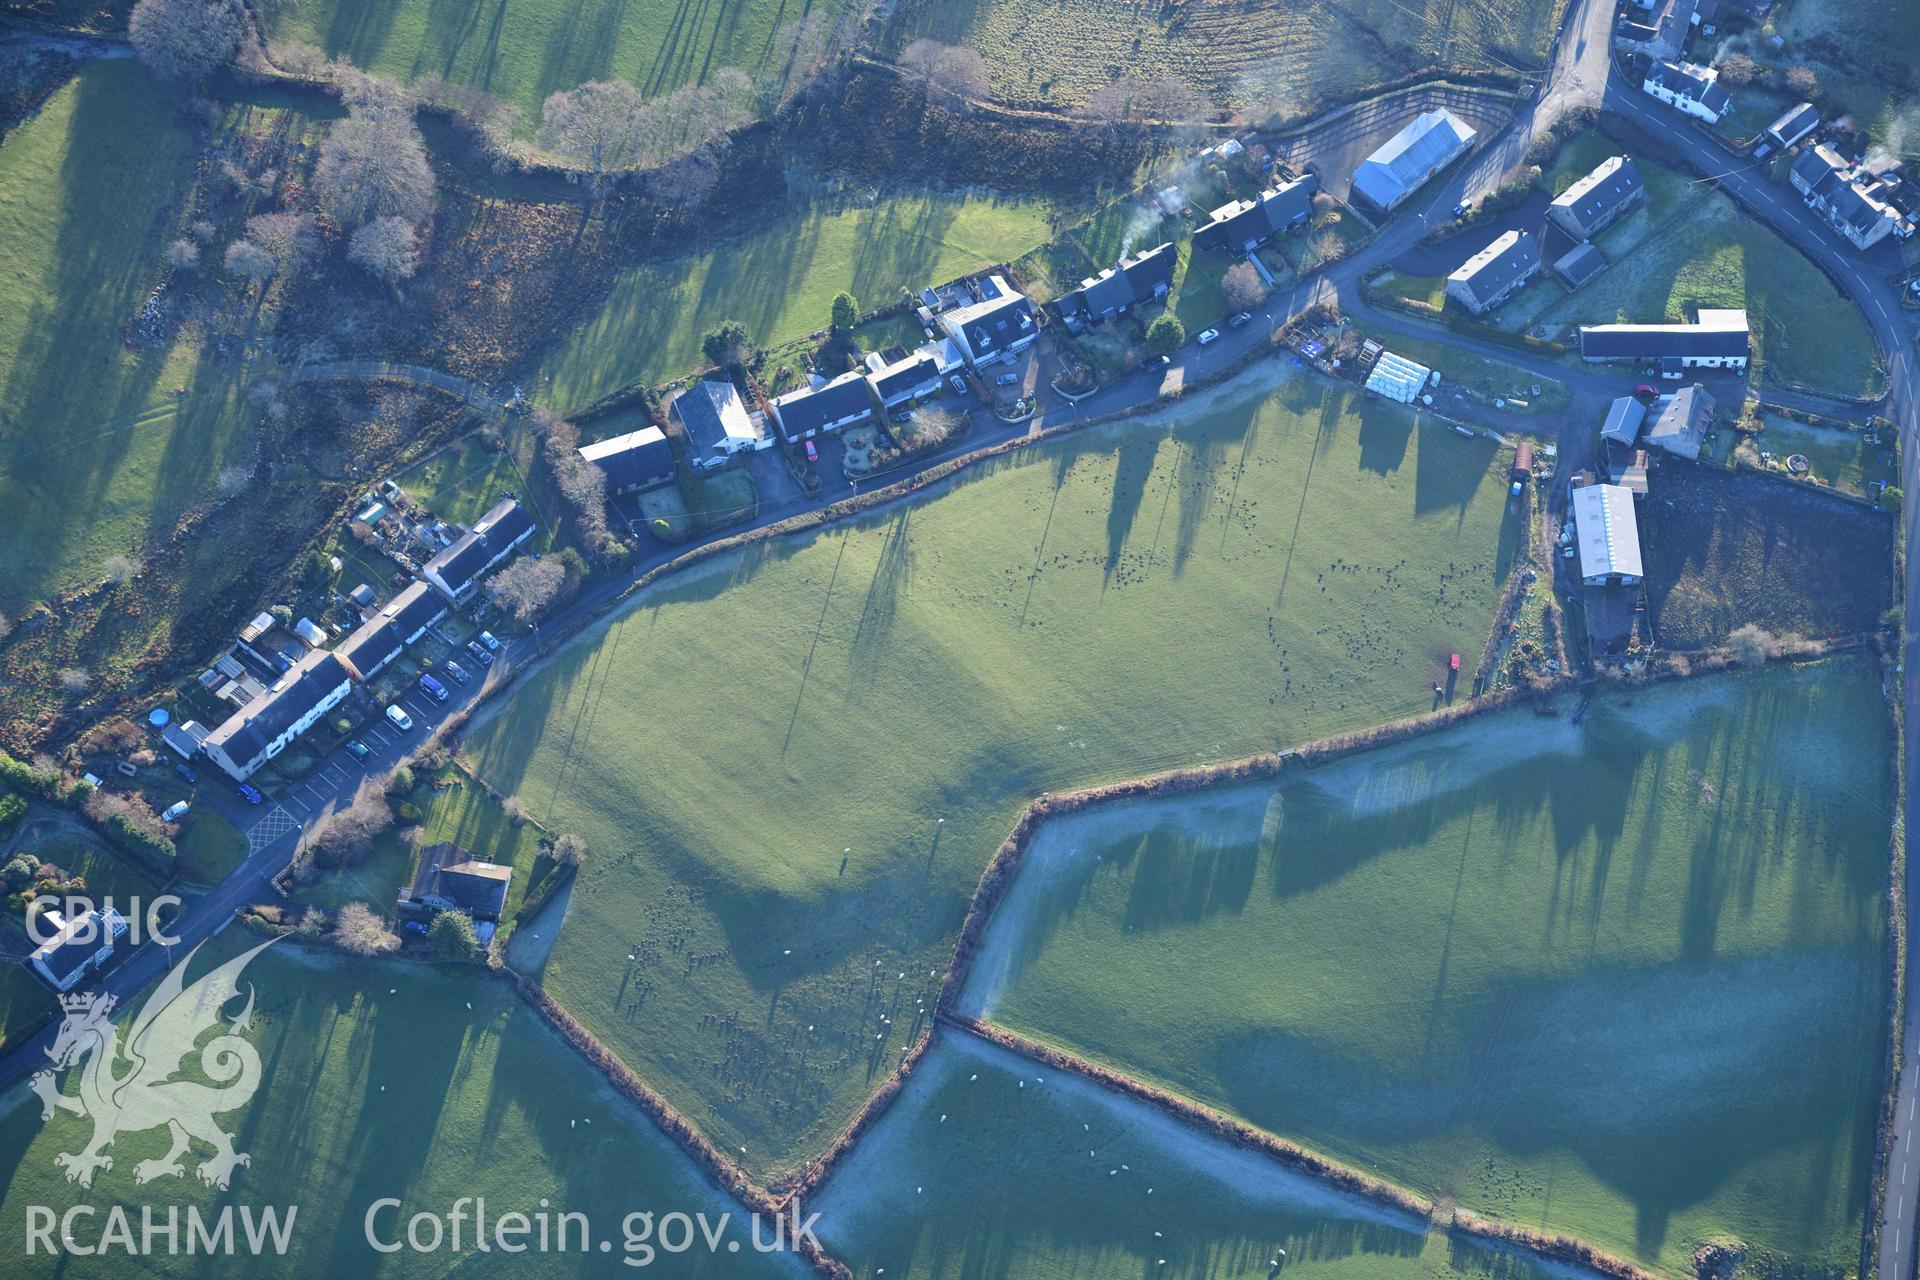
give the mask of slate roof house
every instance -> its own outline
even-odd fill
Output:
[[[605,473],[607,493],[616,495],[645,490],[670,482],[674,478],[676,466],[672,449],[664,432],[657,426],[649,425],[635,431],[579,448],[581,458],[596,465]]]
[[[1579,288],[1603,271],[1607,265],[1604,255],[1590,242],[1583,242],[1554,262],[1553,270],[1571,288]]]
[[[1900,214],[1882,198],[1878,177],[1850,164],[1830,148],[1818,144],[1801,152],[1790,169],[1789,181],[1802,194],[1808,206],[1827,220],[1834,230],[1859,249],[1869,248],[1899,228]]]
[[[429,561],[421,575],[450,599],[457,602],[473,589],[481,575],[506,558],[535,531],[535,523],[531,515],[514,499],[508,498],[493,507],[465,534]]]
[[[1576,239],[1588,240],[1610,225],[1645,197],[1645,185],[1641,174],[1630,159],[1617,155],[1608,158],[1555,199],[1549,207],[1548,216]]]
[[[367,681],[402,653],[404,648],[420,639],[430,627],[446,616],[449,609],[445,599],[422,581],[412,582],[340,643],[334,652],[360,681]]]
[[[817,387],[797,390],[772,400],[772,409],[782,435],[791,444],[825,431],[836,430],[870,418],[874,412],[874,399],[865,377],[859,370],[851,370]]]
[[[1357,167],[1352,180],[1352,192],[1383,211],[1389,211],[1471,146],[1477,132],[1447,109],[1439,108],[1417,116]]]
[[[1171,241],[1122,259],[1096,276],[1082,281],[1080,287],[1062,296],[1058,302],[1061,317],[1071,325],[1080,326],[1105,320],[1124,312],[1136,304],[1164,298],[1170,290],[1177,259],[1176,247]]]
[[[1735,309],[1701,309],[1693,323],[1588,325],[1580,328],[1581,357],[1590,362],[1657,362],[1677,359],[1681,368],[1746,368],[1749,359],[1751,343],[1746,311]]]
[[[754,422],[732,381],[727,378],[699,379],[673,399],[668,412],[679,421],[688,441],[711,449],[714,454],[727,455],[770,447],[773,442],[772,434]]]
[[[231,777],[242,782],[286,748],[348,694],[352,684],[352,669],[333,652],[312,651],[263,693],[248,702],[209,734],[203,746],[208,756]]]
[[[1715,412],[1715,400],[1698,384],[1692,384],[1659,399],[1649,414],[1649,419],[1643,433],[1643,443],[1649,448],[1656,448],[1673,455],[1697,461]]]
[[[498,922],[504,911],[512,879],[512,867],[472,858],[468,851],[453,844],[444,842],[423,847],[413,883],[401,891],[399,906],[402,911],[433,913],[449,910],[465,912],[477,922]]]
[[[41,920],[56,931],[54,936],[31,953],[29,964],[34,972],[57,991],[69,991],[89,973],[99,968],[110,956],[117,941],[128,932],[128,924],[117,909],[107,906],[67,920],[56,911],[42,912]]]
[[[1640,398],[1632,396],[1623,396],[1613,400],[1601,430],[1602,439],[1629,449],[1637,444],[1646,413],[1646,405]]]
[[[1038,336],[1038,324],[1031,301],[999,275],[992,275],[981,284],[982,300],[941,313],[937,318],[942,331],[952,340],[970,366],[976,369],[1010,357],[1032,345]]]
[[[866,359],[868,369],[865,378],[872,395],[884,408],[891,409],[936,395],[941,389],[941,364],[930,349],[922,348],[890,364],[878,353],[870,353]]]
[[[1779,148],[1784,149],[1795,145],[1819,126],[1820,118],[1817,110],[1811,102],[1801,102],[1783,114],[1770,125],[1765,136]]]
[[[1632,493],[1624,487],[1608,484],[1595,484],[1572,490],[1572,500],[1581,577],[1584,585],[1596,587],[1639,584],[1644,575]]]
[[[1711,124],[1716,123],[1732,108],[1731,94],[1719,82],[1718,69],[1687,62],[1662,61],[1654,63],[1641,84],[1645,92],[1687,114]]]
[[[1617,25],[1615,43],[1631,52],[1638,52],[1656,60],[1676,58],[1680,53],[1695,19],[1698,0],[1652,0],[1651,4],[1635,0],[1634,8],[1640,11]]]
[[[1522,230],[1508,230],[1449,274],[1445,290],[1446,296],[1463,304],[1475,315],[1497,308],[1539,271],[1542,260],[1539,239]]]
[[[1311,173],[1266,190],[1253,199],[1231,202],[1213,210],[1207,223],[1195,231],[1192,242],[1196,248],[1233,255],[1248,253],[1278,233],[1305,225],[1311,218],[1313,210],[1312,199],[1318,188],[1318,179]]]

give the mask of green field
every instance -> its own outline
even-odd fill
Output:
[[[17,1037],[42,1025],[58,1008],[53,992],[20,963],[0,964],[0,1047],[6,1046]]]
[[[1201,1136],[1146,1106],[972,1037],[949,1032],[916,1069],[906,1088],[809,1206],[821,1213],[821,1241],[859,1277],[996,1278],[1000,1280],[1135,1280],[1139,1277],[1265,1277],[1283,1249],[1287,1276],[1407,1280],[1488,1278],[1543,1280],[1558,1273],[1515,1254],[1435,1231],[1416,1219],[1336,1191],[1259,1156]]]
[[[0,149],[0,503],[0,610],[15,618],[34,600],[98,577],[106,557],[139,552],[144,539],[211,495],[213,477],[238,455],[246,423],[231,370],[205,365],[189,344],[162,350],[122,346],[145,298],[164,273],[158,260],[172,213],[193,178],[192,138],[178,122],[173,99],[129,60],[90,62],[33,117],[9,134]]]
[[[1797,56],[1813,58],[1821,92],[1854,116],[1876,144],[1894,148],[1909,158],[1920,153],[1920,137],[1914,129],[1911,110],[1916,66],[1920,66],[1920,29],[1906,0],[1787,0],[1773,15],[1773,25],[1789,42],[1789,50]]]
[[[1488,631],[1510,537],[1495,445],[1416,425],[1403,408],[1301,376],[1268,395],[1246,384],[1233,396],[1073,437],[997,459],[940,496],[813,537],[757,544],[669,582],[561,653],[469,734],[465,751],[482,775],[554,828],[582,832],[593,847],[543,979],[561,1000],[712,1136],[760,1173],[798,1162],[841,1125],[915,1032],[916,1000],[930,998],[983,865],[1027,800],[1049,788],[1236,756],[1428,709],[1449,651],[1477,655]]]
[[[1039,204],[991,197],[919,193],[884,197],[876,204],[802,206],[769,229],[694,257],[640,264],[621,275],[597,316],[559,342],[543,363],[535,396],[567,413],[631,382],[655,382],[705,366],[700,344],[704,332],[731,318],[745,323],[757,345],[776,345],[827,327],[832,297],[849,289],[865,310],[898,300],[903,289],[916,290],[1019,255],[1049,237],[1046,209]]]
[[[1871,664],[1851,659],[1819,667],[1703,680],[1594,701],[1580,725],[1519,710],[1269,783],[1162,802],[1140,801],[1062,820],[1041,834],[993,925],[963,1003],[1008,1026],[1144,1076],[1403,1186],[1533,1228],[1573,1235],[1673,1274],[1688,1274],[1699,1242],[1736,1238],[1792,1275],[1846,1276],[1858,1262],[1885,1048],[1885,898],[1890,812],[1886,715]]]
[[[454,5],[432,0],[303,0],[271,7],[267,30],[274,41],[312,44],[376,73],[405,81],[429,74],[488,91],[521,109],[521,131],[530,134],[539,121],[541,104],[550,93],[591,81],[625,78],[651,97],[705,78],[720,67],[738,67],[769,88],[781,83],[795,47],[793,22],[803,17],[829,27],[846,7],[845,0],[796,5],[779,0],[721,0],[717,4],[654,0],[634,5],[621,0],[505,0],[488,6]]]
[[[885,44],[896,49],[921,36],[974,47],[986,58],[995,94],[1015,101],[1078,105],[1121,74],[1150,80],[1167,75],[1182,79],[1219,107],[1296,112],[1325,96],[1337,99],[1360,96],[1371,86],[1436,66],[1490,70],[1541,66],[1564,9],[1564,0],[1466,0],[1462,3],[1386,0],[1255,0],[1239,4],[1151,5],[1134,0],[954,0],[936,4],[904,5],[886,33]]]
[[[14,1088],[0,1108],[0,1153],[10,1170],[0,1240],[14,1276],[98,1273],[92,1262],[25,1254],[25,1206],[98,1205],[97,1233],[111,1204],[131,1204],[137,1239],[140,1204],[213,1212],[222,1204],[298,1206],[290,1249],[282,1258],[164,1256],[108,1261],[151,1276],[611,1276],[636,1273],[622,1264],[622,1218],[631,1211],[733,1213],[728,1238],[742,1241],[739,1254],[710,1258],[703,1253],[656,1259],[669,1275],[800,1277],[800,1266],[751,1252],[740,1208],[700,1178],[682,1154],[643,1120],[499,981],[468,970],[314,956],[281,944],[255,960],[242,977],[256,992],[251,1038],[265,1067],[263,1084],[245,1109],[219,1117],[253,1164],[236,1172],[228,1193],[203,1187],[193,1174],[136,1184],[135,1165],[166,1151],[165,1131],[122,1132],[112,1148],[113,1164],[88,1190],[67,1184],[53,1157],[81,1148],[92,1129],[87,1119],[62,1113],[42,1126],[38,1101],[25,1088]],[[613,1252],[476,1253],[469,1223],[464,1252],[375,1254],[363,1236],[363,1219],[375,1199],[398,1197],[404,1213],[446,1213],[460,1196],[487,1197],[489,1215],[537,1211],[540,1202],[589,1215],[595,1239],[611,1239]],[[258,941],[233,928],[206,948],[191,973]],[[376,1224],[389,1239],[397,1219],[389,1210]]]

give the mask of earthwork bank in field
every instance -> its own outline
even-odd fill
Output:
[[[618,618],[565,649],[469,734],[465,752],[480,774],[555,829],[582,832],[592,849],[541,979],[568,1009],[756,1176],[791,1166],[826,1144],[919,1032],[982,869],[1023,806],[1042,791],[1244,755],[1428,710],[1451,651],[1467,655],[1458,689],[1469,689],[1518,523],[1507,512],[1497,446],[1417,422],[1404,408],[1305,378],[1065,438],[988,462],[942,493],[812,537],[757,543],[650,591]],[[560,922],[549,913],[521,927],[549,935]]]
[[[1814,667],[1698,680],[1596,699],[1580,724],[1512,711],[1269,783],[1093,811],[1052,822],[1037,839],[993,922],[962,1002],[966,1010],[1152,1081],[1393,1183],[1531,1228],[1572,1235],[1659,1270],[1688,1275],[1696,1244],[1731,1238],[1811,1274],[1845,1274],[1858,1256],[1884,1057],[1886,865],[1890,811],[1886,716],[1871,663],[1854,658]]]

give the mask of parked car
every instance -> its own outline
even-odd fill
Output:
[[[185,816],[189,809],[189,802],[183,799],[167,807],[160,815],[161,821],[170,823],[176,821]]]
[[[1219,339],[1221,335],[1217,328],[1209,328],[1199,333],[1196,338],[1197,344],[1203,347],[1209,345]]]
[[[818,451],[813,440],[809,438],[803,441],[804,456],[809,464],[817,463],[819,459]]]
[[[443,702],[447,700],[450,692],[437,680],[431,674],[421,674],[418,682],[421,689],[438,701]]]
[[[1457,219],[1465,216],[1472,211],[1472,201],[1461,201],[1453,207],[1452,216]]]
[[[956,394],[964,395],[967,391],[967,386],[961,375],[956,373],[949,376],[949,383]]]
[[[425,937],[429,931],[429,926],[424,920],[410,919],[403,924],[404,931]]]
[[[1249,323],[1253,318],[1253,313],[1249,311],[1243,311],[1234,315],[1228,322],[1230,328],[1237,329]]]
[[[995,379],[995,384],[999,386],[1007,386],[1017,384],[1020,380],[1020,375],[1017,373],[1010,372],[999,375]]]
[[[251,785],[243,782],[237,785],[236,793],[250,805],[257,805],[263,802],[265,796]]]
[[[371,754],[370,748],[362,741],[358,739],[347,741],[345,749],[356,761],[365,761]]]
[[[1633,391],[1634,396],[1648,401],[1659,397],[1659,391],[1653,384],[1641,383],[1636,386]]]
[[[175,765],[175,773],[190,785],[195,785],[198,781],[197,773],[185,763],[183,762]]]
[[[480,643],[489,651],[497,651],[500,647],[500,643],[488,630],[481,630],[477,637]]]
[[[394,726],[403,731],[410,731],[413,726],[413,721],[403,708],[397,705],[389,705],[385,712],[386,717]]]
[[[452,659],[448,659],[444,664],[444,668],[449,676],[453,678],[457,683],[463,685],[469,682],[470,678],[469,674]]]
[[[467,649],[483,667],[490,666],[493,660],[493,655],[476,640],[468,642]]]

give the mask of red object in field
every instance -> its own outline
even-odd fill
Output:
[[[1451,672],[1459,672],[1461,659],[1459,654],[1456,652],[1451,654],[1449,666]]]

